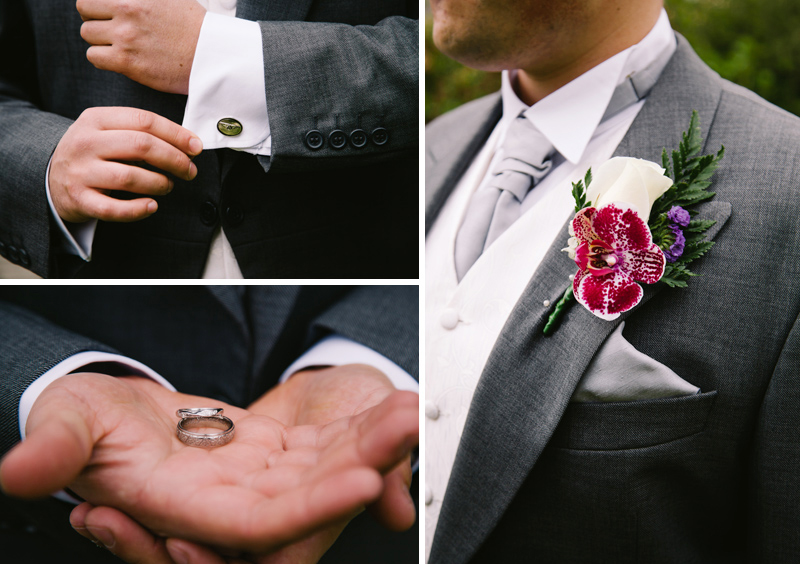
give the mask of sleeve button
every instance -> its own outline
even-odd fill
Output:
[[[356,129],[351,132],[350,137],[350,141],[354,148],[360,148],[364,147],[367,143],[367,136],[366,132],[360,129]]]
[[[377,145],[383,145],[387,143],[388,139],[388,132],[385,128],[379,127],[374,129],[372,133],[372,142]]]
[[[320,149],[324,143],[324,139],[321,133],[317,130],[311,130],[306,134],[305,141],[306,144],[310,149],[315,150]]]
[[[339,130],[333,130],[330,134],[328,139],[330,144],[332,148],[337,149],[341,149],[346,145],[347,141],[347,136],[343,131]]]

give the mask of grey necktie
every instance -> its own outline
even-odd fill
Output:
[[[484,251],[520,216],[521,204],[529,190],[545,177],[550,170],[555,149],[530,121],[520,115],[511,123],[501,150],[504,152],[500,161],[492,170],[472,197],[456,239],[455,248],[455,264],[459,282]],[[627,77],[615,90],[601,122],[606,120],[645,98],[653,88],[672,54],[673,49],[664,49],[647,67]]]
[[[462,224],[457,235],[455,247],[455,265],[459,282],[483,252],[520,216],[521,204],[529,190],[549,172],[551,167],[551,157],[555,150],[545,136],[539,132],[529,120],[520,114],[510,125],[501,149],[500,158],[471,199]]]

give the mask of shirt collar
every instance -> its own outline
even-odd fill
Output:
[[[641,42],[613,56],[531,106],[527,106],[515,93],[512,84],[516,76],[516,71],[503,71],[501,91],[503,107],[503,116],[500,126],[504,128],[522,112],[566,159],[575,165],[579,162],[603,117],[616,87],[630,75],[648,66],[666,49],[675,50],[677,43],[666,13],[663,8],[659,18],[653,28]]]

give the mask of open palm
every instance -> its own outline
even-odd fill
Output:
[[[28,439],[8,455],[1,468],[3,484],[10,493],[25,496],[43,495],[66,485],[93,504],[114,507],[157,534],[255,553],[269,552],[349,516],[381,495],[382,475],[400,461],[418,432],[416,395],[397,393],[372,409],[322,425],[288,426],[273,418],[214,402],[236,423],[236,436],[230,444],[210,450],[185,446],[175,437],[176,408],[210,406],[208,399],[171,392],[150,381],[137,378],[114,378],[93,374],[75,374],[53,383],[38,399],[28,420]],[[53,463],[40,464],[44,456]]]

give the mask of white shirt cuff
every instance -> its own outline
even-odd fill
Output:
[[[372,366],[384,373],[398,390],[405,390],[419,393],[419,383],[403,369],[392,361],[366,346],[341,336],[331,335],[320,341],[300,357],[285,370],[280,379],[281,383],[285,382],[292,374],[303,369],[314,366],[338,366],[348,364],[364,364]]]
[[[63,236],[63,249],[70,254],[76,255],[88,263],[91,259],[92,246],[98,220],[94,219],[78,224],[71,224],[71,227],[67,227],[56,211],[50,192],[49,181],[49,173],[52,156],[47,167],[45,182],[46,194],[51,213],[59,228]]]
[[[200,137],[205,149],[230,148],[267,156],[271,154],[271,140],[266,98],[261,30],[259,25],[255,22],[207,12],[204,19],[196,48],[190,77],[188,99],[182,125]],[[242,124],[242,133],[233,136],[223,135],[216,127],[222,118],[231,118]]]

